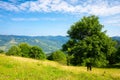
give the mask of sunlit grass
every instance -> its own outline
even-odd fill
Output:
[[[17,57],[12,56],[0,55],[0,80],[120,80],[120,69],[108,68],[93,68],[93,70],[91,71],[86,71],[86,67],[79,67],[62,65],[58,63],[53,61],[43,60],[36,60],[27,58]]]

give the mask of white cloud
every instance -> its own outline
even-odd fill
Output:
[[[40,19],[38,18],[13,18],[10,20],[17,21],[38,21]]]
[[[22,3],[18,4],[14,4],[7,2],[0,1],[0,8],[10,11],[28,11],[32,12],[30,11],[35,12],[57,12],[77,14],[81,14],[85,13],[88,14],[92,14],[100,16],[106,16],[120,14],[120,1],[118,0],[114,1],[110,0],[85,0],[87,1],[82,0],[78,1],[80,0],[69,0],[72,2],[69,2],[66,0],[67,1],[63,0],[39,0],[37,1],[26,1]],[[69,3],[80,3],[75,5]],[[11,0],[14,1],[16,0]]]
[[[29,9],[30,3],[31,2],[24,2],[26,3],[21,3],[18,7],[19,9],[24,11],[25,10]]]
[[[90,11],[88,13],[102,16],[106,16],[111,15],[120,14],[120,6],[118,6],[108,7],[104,5],[102,6],[93,5],[89,6],[88,10]]]
[[[30,6],[29,10],[33,12],[37,11],[37,12],[41,11],[41,10],[38,3],[36,2],[30,2]]]
[[[34,17],[36,18],[32,17],[34,18],[24,18],[20,17],[22,18],[11,18],[12,21],[38,21],[42,20],[43,22],[43,20],[48,21],[62,21],[66,19],[63,18],[58,18],[50,17],[38,18]]]
[[[0,1],[0,8],[10,11],[19,11],[18,7],[10,3],[6,2]]]
[[[62,1],[63,2],[60,2],[57,4],[50,5],[51,9],[51,11],[66,12],[74,12],[74,7],[66,2]]]

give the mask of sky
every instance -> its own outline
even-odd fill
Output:
[[[102,25],[104,25],[103,31],[107,29],[107,33],[106,34],[111,37],[114,36],[120,36],[120,0],[0,0],[0,34],[3,35],[18,35],[37,36],[51,36],[49,35],[55,36],[59,35],[66,36],[67,34],[68,29],[70,29],[71,25],[78,21],[84,16],[86,16],[95,15],[99,17],[99,20]]]

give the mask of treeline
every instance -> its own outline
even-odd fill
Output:
[[[11,55],[24,57],[38,59],[45,59],[46,57],[45,53],[44,53],[40,47],[36,46],[32,46],[26,43],[20,43],[19,45],[13,46],[7,51],[9,52],[6,52],[6,55]]]
[[[0,53],[4,53],[9,56],[12,56],[10,55],[15,56],[19,56],[23,57],[36,59],[41,60],[45,60],[46,59],[55,61],[61,64],[62,64],[66,65],[67,61],[66,58],[66,54],[64,54],[64,52],[60,50],[56,51],[52,53],[51,52],[49,56],[48,57],[45,53],[44,51],[43,53],[43,51],[40,47],[36,46],[31,46],[30,44],[26,43],[20,43],[20,44],[9,47],[11,48],[6,52],[5,52],[2,50],[0,50]]]
[[[73,55],[68,54],[70,53],[66,53],[66,51],[64,51],[65,48],[64,48],[67,43],[63,45],[63,50],[62,50],[58,50],[48,55],[46,55],[40,47],[36,46],[32,46],[27,43],[20,43],[20,44],[13,46],[5,53],[3,50],[0,50],[0,53],[4,53],[9,56],[13,55],[14,56],[18,56],[30,58],[41,60],[45,60],[46,59],[55,61],[61,64],[68,65],[79,65],[81,64],[76,64],[76,61],[80,61],[74,58],[76,57]],[[111,54],[110,57],[109,55],[107,59],[109,64],[105,66],[116,64],[119,63],[120,63],[120,46],[118,47],[116,47],[116,51],[113,53],[115,54]],[[104,66],[100,66],[96,65],[95,67],[102,67]],[[82,66],[85,66],[85,64],[82,64]],[[98,64],[100,65],[99,61]],[[78,57],[80,57],[79,54]],[[91,65],[94,66],[94,64]]]

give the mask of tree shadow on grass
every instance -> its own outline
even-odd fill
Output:
[[[119,64],[115,64],[109,65],[103,68],[113,68],[120,69],[120,62]]]

